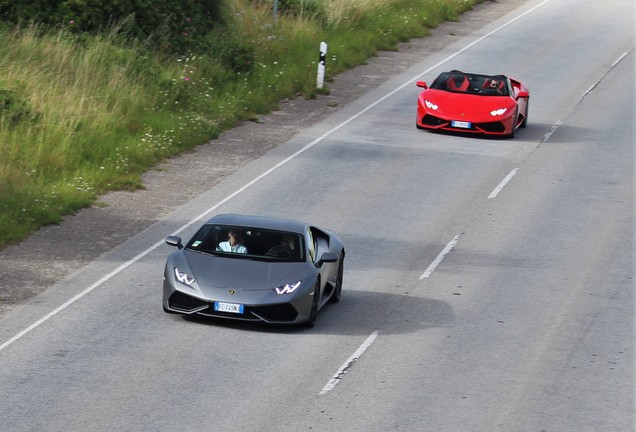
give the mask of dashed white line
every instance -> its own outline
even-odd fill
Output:
[[[437,267],[456,245],[460,236],[456,235],[446,246],[429,266],[423,274],[418,278],[421,280],[430,276],[434,271]]]
[[[506,185],[516,174],[519,168],[515,168],[506,176],[496,188],[492,191],[488,197],[488,199],[492,199],[496,197],[499,193]]]
[[[592,85],[588,89],[583,95],[577,104],[577,105],[581,103],[587,96],[595,90],[595,89],[608,75],[630,52],[625,52],[614,61],[611,66],[609,70],[596,82]],[[565,119],[562,119],[555,123],[548,133],[543,136],[541,143],[546,142],[552,135],[563,123]]]
[[[562,119],[561,119],[553,125],[549,132],[545,134],[541,141],[542,143],[546,142],[559,127],[560,127],[564,120]]]
[[[341,381],[344,376],[351,367],[362,355],[370,346],[378,336],[379,331],[375,330],[362,344],[347,360],[334,375],[323,388],[319,394],[319,395],[323,395],[334,389],[337,384]]]
[[[624,52],[611,66],[613,68],[617,66],[629,53],[630,52]]]

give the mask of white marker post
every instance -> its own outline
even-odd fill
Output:
[[[277,24],[278,6],[278,0],[274,0],[273,11],[273,20],[275,26]]]
[[[318,66],[317,81],[317,88],[322,90],[324,82],[325,66],[328,45],[324,42],[320,42],[320,54]]]

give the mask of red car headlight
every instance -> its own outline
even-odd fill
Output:
[[[435,104],[427,100],[424,100],[426,107],[434,111],[438,109],[438,105]]]

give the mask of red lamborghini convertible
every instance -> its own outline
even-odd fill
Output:
[[[521,82],[503,75],[485,75],[453,71],[441,73],[429,87],[424,81],[417,81],[417,86],[423,88],[418,97],[416,126],[420,129],[428,129],[496,135],[514,137],[516,130],[527,126],[529,91]]]

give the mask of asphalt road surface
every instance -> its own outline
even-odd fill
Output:
[[[394,78],[252,163],[95,262],[1,319],[0,329],[0,429],[8,431],[300,431],[563,432],[634,431],[634,184],[635,6],[632,0],[548,0],[530,2]],[[338,232],[348,246],[342,302],[322,309],[315,329],[277,328],[189,319],[162,313],[160,288],[164,259],[173,250],[162,242],[167,234],[189,237],[207,216],[221,212],[253,213],[307,220]],[[415,129],[416,79],[432,80],[440,71],[452,69],[507,74],[522,80],[531,89],[529,125],[512,140],[432,133]]]

